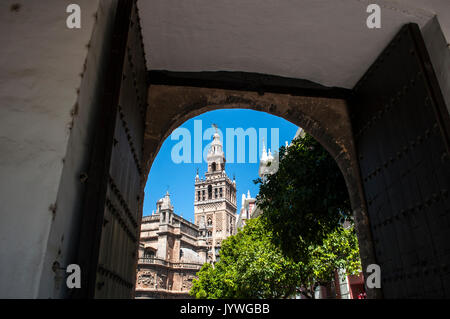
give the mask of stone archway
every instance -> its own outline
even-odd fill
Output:
[[[251,109],[264,112],[281,117],[304,129],[325,147],[336,161],[344,176],[350,197],[360,249],[363,271],[367,270],[367,265],[376,263],[373,244],[356,155],[351,124],[346,100],[338,98],[296,96],[287,94],[271,93],[262,94],[257,92],[183,86],[151,85],[148,94],[148,108],[146,118],[146,126],[144,140],[144,173],[145,179],[141,187],[142,194],[144,189],[150,168],[162,144],[172,131],[191,118],[208,111],[235,108]],[[373,298],[381,297],[381,289],[370,289],[368,295]]]

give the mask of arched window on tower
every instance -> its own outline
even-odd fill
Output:
[[[212,187],[210,184],[208,187],[208,199],[212,199]]]
[[[216,164],[214,161],[211,165],[212,172],[216,171]]]

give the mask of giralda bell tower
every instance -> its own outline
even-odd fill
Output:
[[[226,162],[220,137],[216,130],[209,150],[207,156],[208,169],[203,180],[199,178],[198,171],[195,180],[195,200],[194,205],[195,223],[202,230],[202,234],[205,238],[208,248],[208,253],[207,258],[208,262],[214,262],[218,260],[218,255],[222,240],[235,233],[236,229],[236,182],[228,177],[225,171],[225,162]]]

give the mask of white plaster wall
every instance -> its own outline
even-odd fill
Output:
[[[212,1],[206,0],[138,0],[142,21],[144,43],[148,59],[151,63],[150,69],[164,69],[174,71],[242,71],[262,73],[306,79],[329,86],[352,88],[401,27],[404,23],[415,22],[422,28],[437,14],[448,42],[450,38],[450,0],[279,0],[275,1],[245,0]],[[382,9],[382,29],[371,29],[366,28],[367,13],[366,9],[369,3],[378,3]]]
[[[450,114],[450,45],[448,44],[442,31],[440,20],[434,17],[422,30],[424,40],[438,81],[448,110]],[[448,22],[450,25],[450,16]]]
[[[82,28],[70,30],[66,26],[66,6],[74,1],[62,0],[1,0],[0,5],[0,76],[0,274],[0,298],[32,298],[38,296],[39,285],[52,218],[51,206],[56,202],[59,185],[70,132],[71,112],[77,100],[77,90],[80,86],[81,80],[80,74],[87,55],[87,45],[91,36],[99,1],[87,0],[76,0],[82,10]],[[15,3],[21,4],[18,11],[12,11],[11,6]]]
[[[404,5],[408,5],[416,7],[421,8],[430,12],[437,17],[443,33],[446,42],[450,43],[450,0],[396,0],[401,1]]]

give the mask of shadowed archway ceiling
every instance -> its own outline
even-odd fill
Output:
[[[450,42],[450,0],[385,0],[381,1],[349,0],[233,0],[220,1],[199,0],[138,0],[145,48],[149,70],[190,71],[239,71],[261,73],[309,80],[327,86],[352,88],[383,49],[387,45],[403,24],[413,21],[423,27],[437,14],[440,23],[448,42]],[[367,14],[366,9],[369,3],[378,3],[382,8],[382,29],[367,29],[366,24]]]

